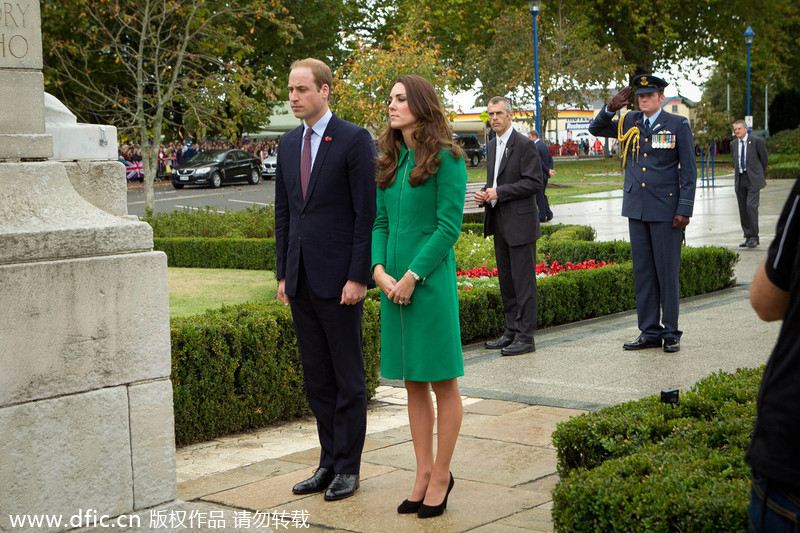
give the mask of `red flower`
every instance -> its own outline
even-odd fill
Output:
[[[329,142],[331,141],[331,137],[330,136],[326,136],[324,139],[325,142]]]

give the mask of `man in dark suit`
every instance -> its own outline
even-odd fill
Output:
[[[550,176],[554,176],[557,172],[553,167],[553,159],[548,148],[540,138],[537,131],[533,130],[528,133],[529,139],[534,142],[541,162],[543,181],[544,179],[542,190],[536,196],[539,218],[540,223],[547,222],[553,219],[553,213],[549,206],[549,202],[546,191]]]
[[[537,321],[537,293],[535,268],[536,252],[536,241],[541,234],[535,196],[543,187],[542,167],[534,143],[511,126],[513,116],[509,100],[495,96],[489,102],[488,113],[491,126],[496,135],[489,143],[487,153],[487,181],[485,186],[474,194],[475,203],[485,208],[484,235],[493,235],[501,295],[503,302],[506,326],[501,338],[484,343],[487,349],[500,349],[503,356],[518,355],[535,351],[534,335]]]
[[[632,85],[617,93],[595,118],[588,131],[593,135],[618,138],[620,121],[612,120],[616,111],[626,106],[634,87],[640,110],[628,112],[623,116],[622,135],[619,139],[620,151],[625,168],[622,215],[628,217],[638,322],[641,333],[636,340],[622,345],[627,350],[662,347],[665,352],[679,352],[681,332],[678,328],[679,300],[679,268],[683,231],[692,215],[697,175],[693,137],[686,118],[662,110],[666,80],[650,75],[641,75],[634,78]]]
[[[375,150],[369,132],[333,115],[327,106],[333,77],[329,67],[314,58],[293,63],[289,77],[289,102],[295,116],[303,120],[303,125],[283,136],[278,148],[275,193],[275,218],[278,290],[277,298],[291,307],[309,403],[316,418],[321,449],[320,462],[312,477],[293,486],[295,495],[325,491],[325,500],[338,500],[352,495],[359,486],[360,461],[366,432],[366,390],[363,360],[361,319],[367,286],[371,281],[371,233],[376,211]]]
[[[768,158],[765,143],[761,138],[749,135],[746,123],[742,120],[737,120],[733,125],[736,138],[731,144],[731,152],[734,164],[735,178],[735,190],[737,198],[741,224],[745,240],[738,246],[753,248],[759,244],[758,209],[760,202],[760,190],[766,187],[765,174],[768,162]]]

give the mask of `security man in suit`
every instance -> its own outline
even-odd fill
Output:
[[[548,148],[540,138],[537,131],[531,130],[528,134],[528,138],[534,142],[541,162],[543,178],[544,181],[542,190],[536,195],[539,218],[539,222],[547,222],[553,219],[553,213],[550,207],[547,195],[546,190],[550,177],[555,175],[556,171],[553,167],[553,159]]]
[[[292,64],[288,82],[289,102],[295,116],[304,123],[283,137],[278,148],[275,190],[275,222],[278,290],[276,297],[291,308],[309,403],[316,418],[321,450],[319,465],[312,477],[295,485],[294,494],[306,494],[325,491],[325,500],[338,500],[351,496],[358,487],[361,456],[366,432],[366,389],[362,347],[362,314],[367,285],[371,283],[371,234],[376,212],[375,151],[370,134],[364,129],[339,118],[327,106],[333,77],[330,68],[321,61],[309,58]]]
[[[759,244],[758,209],[760,202],[760,190],[766,187],[765,174],[768,162],[768,156],[764,140],[759,137],[749,135],[746,123],[742,120],[737,120],[733,125],[736,138],[731,144],[731,152],[734,164],[735,178],[735,190],[737,198],[741,224],[745,240],[738,246],[752,248]]]
[[[678,328],[679,302],[679,268],[683,230],[688,224],[693,211],[697,175],[693,137],[687,119],[662,110],[666,80],[650,75],[640,75],[633,78],[632,86],[619,91],[596,117],[589,128],[591,135],[618,138],[625,171],[622,215],[628,218],[634,274],[634,284],[640,337],[623,345],[626,350],[662,347],[665,352],[679,352],[681,332]],[[628,112],[619,120],[613,120],[615,111],[625,108],[633,90],[638,97],[639,111]]]
[[[488,110],[490,124],[496,135],[489,143],[487,153],[487,181],[485,186],[473,195],[477,205],[485,207],[484,236],[493,235],[499,282],[506,324],[504,334],[498,339],[484,343],[487,349],[501,349],[502,356],[513,356],[535,351],[534,335],[537,321],[537,293],[535,268],[536,254],[536,241],[541,235],[535,196],[543,187],[542,167],[534,143],[511,126],[513,116],[509,100],[495,96],[489,101]]]

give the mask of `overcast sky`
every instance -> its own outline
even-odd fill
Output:
[[[676,66],[664,73],[659,72],[655,75],[660,75],[670,84],[665,90],[665,96],[669,97],[681,95],[694,102],[699,102],[702,96],[702,85],[707,79],[713,65],[709,60],[697,64],[689,63],[682,64],[680,69]],[[464,113],[475,112],[481,112],[486,109],[472,107],[476,95],[472,92],[465,92],[455,95],[449,96],[450,102],[455,109],[461,108]]]

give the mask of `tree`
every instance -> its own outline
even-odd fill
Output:
[[[573,16],[579,14],[586,17],[592,30],[590,35],[597,44],[619,50],[624,62],[631,67],[630,76],[648,73],[684,58],[706,57],[711,36],[704,29],[709,17],[713,17],[717,11],[724,7],[722,0],[707,0],[703,2],[685,2],[681,0],[617,0],[610,2],[599,0],[586,0],[569,4]]]
[[[115,124],[122,135],[130,135],[141,144],[145,177],[146,211],[154,211],[153,186],[163,127],[171,121],[170,112],[177,108],[181,111],[181,122],[192,122],[201,132],[212,124],[235,137],[245,116],[266,119],[276,91],[270,77],[244,60],[252,50],[250,39],[257,25],[271,26],[288,37],[295,31],[278,2],[273,0],[268,10],[260,0],[243,0],[235,4],[213,0],[56,0],[42,2],[43,38],[46,54],[45,72],[47,89],[55,93],[84,120]]]
[[[617,52],[596,45],[591,38],[591,29],[584,18],[568,14],[565,0],[554,0],[541,12],[538,24],[539,42],[538,48],[541,121],[544,131],[548,121],[557,117],[559,105],[587,106],[595,99],[610,96],[604,88],[625,78],[625,68]],[[496,33],[480,64],[480,76],[482,83],[481,98],[485,101],[496,95],[512,95],[519,102],[535,108],[535,78],[532,37],[532,19],[527,7],[507,8],[496,21]]]
[[[442,61],[439,47],[431,42],[431,37],[425,25],[421,24],[418,28],[408,27],[401,33],[391,34],[386,38],[385,47],[363,43],[357,48],[347,63],[335,73],[335,79],[332,106],[340,117],[370,129],[375,135],[387,124],[386,101],[394,81],[400,76],[406,74],[416,74],[432,82],[444,103],[443,92],[458,82],[455,72],[448,64]]]

